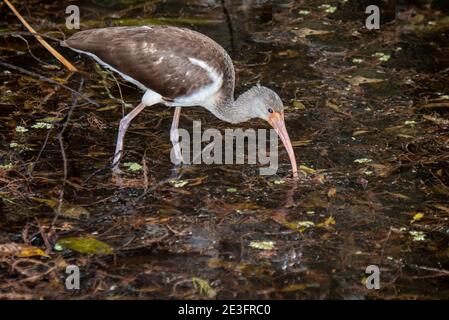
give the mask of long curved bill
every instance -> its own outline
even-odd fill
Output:
[[[285,128],[284,113],[282,112],[275,112],[270,115],[268,122],[272,126],[283,143],[286,149],[290,159],[292,170],[293,177],[297,178],[298,176],[297,166],[295,156],[293,149],[286,127]]]

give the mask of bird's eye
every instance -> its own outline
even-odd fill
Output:
[[[268,108],[268,111],[269,113],[273,113],[273,109],[272,108]]]

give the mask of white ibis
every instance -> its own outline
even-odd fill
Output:
[[[285,126],[282,100],[273,90],[262,86],[254,86],[234,100],[235,74],[233,63],[226,51],[217,43],[203,34],[187,29],[169,26],[144,26],[140,27],[115,27],[87,30],[76,33],[61,44],[76,51],[90,56],[103,66],[119,74],[126,80],[136,85],[145,92],[140,103],[121,120],[112,167],[115,173],[119,172],[119,164],[123,149],[124,135],[130,123],[145,107],[160,103],[175,108],[171,131],[171,140],[174,146],[175,156],[180,159],[178,128],[181,107],[194,106],[204,107],[221,120],[231,123],[244,122],[252,118],[260,118],[270,123],[282,141],[288,153],[292,167],[293,176],[297,177],[297,167],[295,157],[289,136]]]

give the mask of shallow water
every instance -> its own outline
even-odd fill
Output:
[[[259,165],[190,165],[180,170],[187,185],[177,188],[167,181],[172,173],[169,132],[172,111],[159,105],[147,109],[133,121],[126,137],[124,162],[146,163],[146,170],[128,174],[124,188],[113,183],[108,168],[122,111],[121,94],[128,105],[137,103],[142,94],[133,86],[100,70],[90,59],[58,47],[64,55],[87,74],[81,91],[99,103],[99,107],[79,100],[63,136],[67,161],[67,178],[64,186],[63,160],[57,135],[65,119],[56,120],[52,130],[31,128],[41,118],[66,116],[73,100],[68,92],[13,70],[1,73],[1,104],[0,199],[0,243],[23,243],[45,249],[65,237],[93,237],[113,247],[114,255],[88,255],[67,249],[49,252],[50,257],[24,258],[0,255],[0,297],[39,298],[127,298],[366,299],[407,299],[448,298],[449,238],[448,108],[449,102],[449,10],[437,1],[431,10],[424,6],[400,4],[385,9],[385,21],[378,32],[365,30],[363,6],[352,1],[228,1],[224,11],[220,1],[203,0],[183,5],[181,1],[127,1],[82,3],[82,28],[136,24],[143,18],[186,26],[207,34],[225,47],[232,56],[237,70],[237,93],[259,82],[277,91],[286,105],[286,123],[303,176],[299,182],[289,178],[290,163],[280,143],[279,172],[274,176],[259,176]],[[20,38],[3,37],[0,43],[1,61],[50,77],[67,78],[67,70],[41,64],[33,58]],[[182,112],[180,127],[192,130],[192,120],[201,120],[203,128],[269,128],[258,119],[238,126],[227,125],[200,108],[189,108]],[[43,32],[64,27],[64,11],[50,2],[34,5],[31,22]],[[81,289],[73,292],[64,288],[65,265],[77,264],[82,272]],[[62,214],[54,222],[55,210],[38,199],[60,199],[62,189],[64,202],[76,209],[72,217]],[[364,283],[367,265],[380,267],[380,290],[368,290]],[[27,36],[33,54],[51,65],[60,65]],[[2,32],[22,29],[15,18],[9,14],[0,26]],[[78,90],[81,75],[72,75],[65,84]],[[88,216],[77,217],[80,206],[88,210]],[[206,281],[206,289],[200,290],[196,277]],[[336,7],[334,13],[326,12],[323,3]],[[17,132],[18,125],[29,129],[25,133]],[[23,268],[12,267],[22,258]],[[268,244],[264,251],[253,246]]]

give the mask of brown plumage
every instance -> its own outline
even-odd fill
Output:
[[[169,99],[173,99],[183,96],[187,96],[203,87],[210,85],[212,81],[204,69],[190,62],[188,58],[193,58],[207,62],[211,67],[222,72],[223,82],[223,99],[233,98],[234,90],[234,70],[231,59],[224,49],[214,41],[200,33],[187,29],[169,26],[145,26],[141,27],[115,27],[82,31],[75,34],[66,40],[63,45],[82,52],[94,55],[102,61],[115,69],[137,81],[147,88],[152,90]]]

